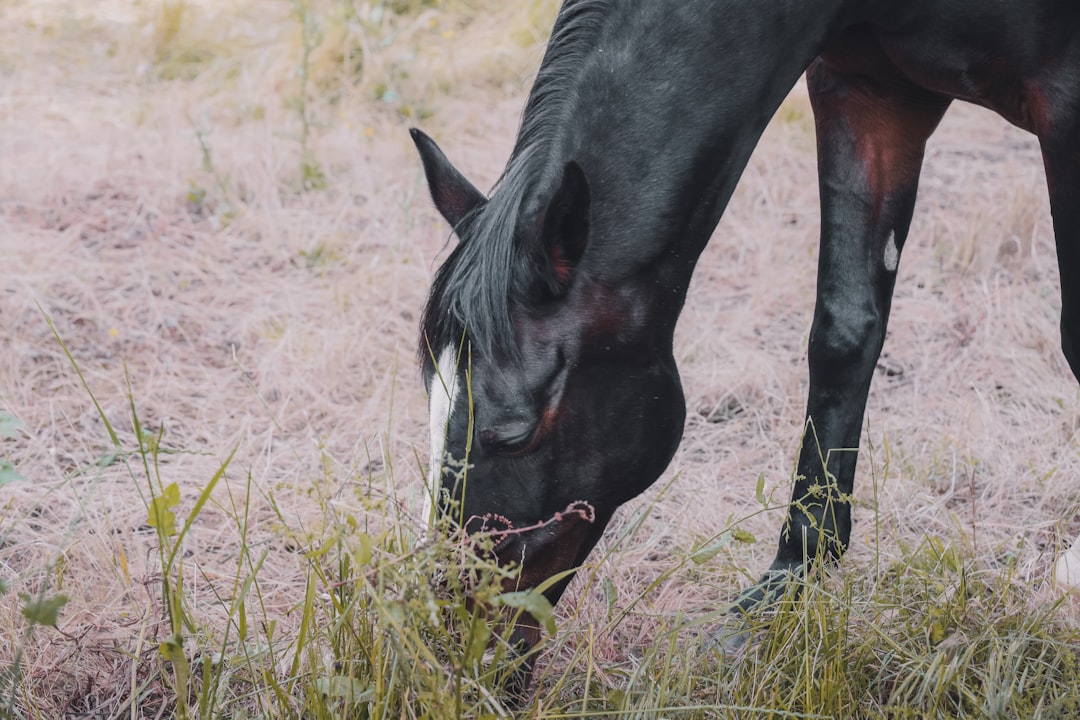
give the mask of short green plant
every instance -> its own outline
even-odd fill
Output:
[[[0,667],[0,720],[13,718],[22,674],[26,648],[37,627],[56,627],[59,614],[69,599],[66,595],[54,591],[48,579],[54,577],[53,572],[47,572],[36,593],[22,592],[18,594],[20,612],[24,626],[19,644],[15,648],[9,664],[5,667]],[[15,439],[23,433],[23,424],[13,415],[0,412],[0,439]],[[5,457],[0,460],[0,493],[5,485],[26,480]],[[0,599],[11,591],[12,581],[0,575]],[[0,515],[0,546],[4,541],[4,520],[9,514],[3,511]]]
[[[192,36],[188,28],[195,11],[186,0],[163,0],[152,5],[149,21],[151,36],[150,60],[156,77],[163,81],[192,80],[214,59],[218,49],[205,38]]]
[[[186,198],[189,208],[199,213],[212,213],[222,226],[236,217],[236,210],[233,203],[231,185],[228,177],[215,165],[212,147],[210,141],[210,131],[205,123],[197,124],[189,115],[188,119],[194,130],[195,137],[199,146],[202,171],[210,176],[213,188],[211,197],[206,188],[191,180],[189,188]]]
[[[298,89],[292,102],[300,122],[299,142],[300,146],[300,177],[301,185],[304,190],[320,190],[326,188],[327,182],[324,172],[314,156],[310,146],[310,139],[314,121],[310,105],[311,77],[311,62],[312,54],[324,40],[318,17],[307,0],[293,0],[293,15],[301,29],[301,57],[297,67]]]
[[[0,413],[0,440],[17,438],[21,434],[23,426],[22,422],[12,414]],[[23,478],[17,471],[13,463],[4,456],[0,456],[0,486]]]
[[[15,717],[16,703],[23,674],[23,663],[25,655],[25,649],[37,627],[48,627],[55,628],[61,611],[70,599],[66,595],[59,593],[52,593],[47,585],[43,585],[37,595],[33,596],[27,593],[19,593],[21,613],[25,624],[20,644],[15,648],[14,655],[8,667],[0,667],[0,720],[7,720]],[[0,597],[10,590],[7,582],[0,577]]]
[[[519,656],[506,639],[515,619],[527,612],[554,632],[554,610],[537,590],[513,591],[516,568],[496,565],[489,554],[493,541],[482,536],[468,537],[448,526],[432,528],[430,539],[419,542],[401,517],[375,525],[370,514],[401,505],[378,492],[369,476],[367,492],[360,504],[368,513],[342,513],[324,496],[315,494],[326,516],[318,530],[290,527],[287,517],[278,511],[283,533],[300,552],[308,580],[298,593],[299,621],[290,635],[278,632],[278,618],[268,617],[261,601],[259,571],[268,549],[257,556],[246,541],[241,544],[230,592],[216,597],[229,622],[222,628],[200,624],[190,605],[183,539],[209,507],[236,523],[241,539],[248,537],[248,505],[258,491],[248,479],[238,503],[228,478],[231,453],[202,487],[184,515],[183,487],[163,475],[162,456],[182,451],[164,445],[164,427],[153,431],[143,425],[128,381],[132,445],[128,446],[103,411],[73,355],[56,336],[97,411],[107,434],[108,455],[125,466],[147,509],[146,524],[155,531],[162,623],[157,643],[160,666],[154,671],[170,689],[172,714],[180,719],[213,717],[245,707],[276,717],[403,717],[473,717],[505,714],[499,692],[528,656]],[[26,601],[24,612],[30,625],[53,625],[66,597],[55,595]],[[271,507],[280,507],[271,492],[267,494]]]

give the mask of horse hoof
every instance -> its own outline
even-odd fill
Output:
[[[747,619],[754,616],[768,615],[774,612],[782,599],[786,596],[794,598],[801,592],[806,574],[806,567],[800,565],[769,568],[757,583],[746,590],[735,600],[729,610],[730,614]]]
[[[744,654],[751,643],[753,635],[747,623],[731,619],[712,630],[705,644],[707,649],[719,655],[725,660],[737,659]]]
[[[521,637],[521,628],[517,627],[512,636],[510,654],[510,663],[500,685],[500,696],[503,706],[510,711],[517,711],[522,709],[531,701],[534,694],[532,682],[535,657],[529,653],[538,639],[526,640]]]

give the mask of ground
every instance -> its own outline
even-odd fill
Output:
[[[125,449],[135,444],[133,417],[166,448],[156,469],[165,484],[177,483],[185,512],[231,454],[224,480],[185,538],[189,588],[196,599],[230,578],[239,543],[233,504],[250,501],[247,542],[265,549],[266,612],[286,618],[301,596],[303,570],[290,537],[321,520],[318,499],[362,511],[370,486],[389,499],[380,511],[404,519],[419,515],[426,444],[426,402],[415,362],[417,323],[428,283],[452,239],[431,206],[407,127],[428,131],[478,187],[489,188],[504,164],[553,5],[549,1],[481,20],[467,3],[437,3],[410,19],[317,17],[317,35],[305,41],[303,18],[288,3],[105,3],[95,14],[58,2],[7,2],[0,24],[0,348],[0,462],[0,576],[11,588],[0,599],[0,668],[22,647],[25,676],[46,695],[76,698],[122,680],[123,657],[155,648],[162,631],[155,535],[146,518],[152,487],[115,452],[106,419]],[[1049,597],[1052,562],[1080,531],[1080,395],[1059,348],[1057,269],[1038,142],[985,110],[957,104],[930,143],[913,229],[902,259],[889,334],[871,393],[856,492],[860,506],[845,572],[867,573],[878,557],[935,536],[967,548],[990,564],[1009,563],[1037,597]],[[770,126],[696,271],[675,342],[689,409],[683,446],[653,491],[623,508],[596,555],[608,554],[596,572],[626,597],[648,592],[647,604],[607,639],[612,657],[648,644],[657,616],[705,614],[718,608],[770,562],[800,436],[806,390],[805,350],[813,303],[818,219],[812,118],[800,83]],[[732,543],[707,563],[649,590],[674,557],[737,522],[756,542]],[[56,625],[24,638],[19,596],[67,595]],[[606,612],[601,586],[578,582],[565,602],[579,616]],[[628,544],[616,541],[645,509],[649,516]],[[767,511],[754,494],[763,476]]]

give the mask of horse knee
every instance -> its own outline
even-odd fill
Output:
[[[880,312],[873,306],[854,307],[845,306],[837,308],[824,307],[816,316],[811,330],[808,357],[812,372],[818,380],[828,382],[833,379],[844,384],[856,382],[871,369],[879,351],[883,335],[884,322]]]

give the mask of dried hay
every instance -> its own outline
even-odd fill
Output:
[[[287,15],[259,21],[245,4],[191,7],[199,33],[228,17],[241,29],[198,42],[209,49],[191,80],[155,79],[146,18],[119,4],[93,19],[69,15],[65,5],[15,4],[0,25],[4,93],[0,121],[0,411],[20,419],[26,430],[0,446],[26,480],[3,486],[0,508],[0,574],[15,585],[0,601],[0,618],[17,617],[16,591],[33,594],[47,583],[71,596],[56,633],[38,633],[27,651],[26,678],[57,698],[103,697],[133,682],[126,658],[156,644],[161,620],[144,498],[111,452],[104,426],[45,318],[51,319],[112,425],[130,441],[129,389],[141,421],[181,453],[163,456],[161,470],[189,505],[232,448],[237,448],[227,483],[187,537],[192,604],[214,622],[214,603],[199,604],[232,571],[239,534],[227,511],[252,487],[248,543],[270,548],[262,573],[266,608],[286,622],[303,588],[301,564],[267,497],[272,494],[293,528],[317,524],[310,497],[319,492],[361,515],[368,482],[418,513],[425,443],[425,404],[414,363],[416,319],[448,231],[430,208],[399,104],[371,100],[371,87],[341,83],[336,100],[320,105],[312,147],[328,178],[328,190],[304,194],[296,189],[296,120],[287,104],[289,61],[273,52],[288,46]],[[1080,527],[1077,385],[1059,351],[1056,259],[1036,141],[983,110],[958,105],[930,144],[915,223],[901,265],[890,333],[871,395],[857,494],[861,502],[848,567],[855,573],[926,534],[962,539],[989,563],[1016,563],[1018,581],[1037,589]],[[600,551],[610,550],[636,510],[653,505],[642,529],[598,570],[627,598],[646,591],[675,549],[693,546],[736,518],[759,542],[735,545],[695,573],[681,574],[652,590],[647,604],[657,615],[710,613],[768,564],[789,484],[806,395],[805,346],[812,311],[817,233],[813,132],[804,90],[796,89],[767,133],[697,271],[676,340],[690,414],[682,447],[658,487],[620,514]],[[486,25],[435,27],[431,32],[458,34],[454,44],[416,60],[415,78],[438,65],[443,88],[405,83],[433,115],[422,123],[481,187],[491,186],[509,149],[526,85],[516,74],[534,64],[538,50],[497,52],[518,64],[507,70],[471,45],[497,34],[499,17]],[[596,653],[614,656],[650,642],[651,619],[635,614]],[[564,604],[584,616],[607,611],[599,586],[577,584]],[[20,623],[0,620],[0,667],[20,640]],[[760,514],[753,487],[761,473],[774,510]]]

